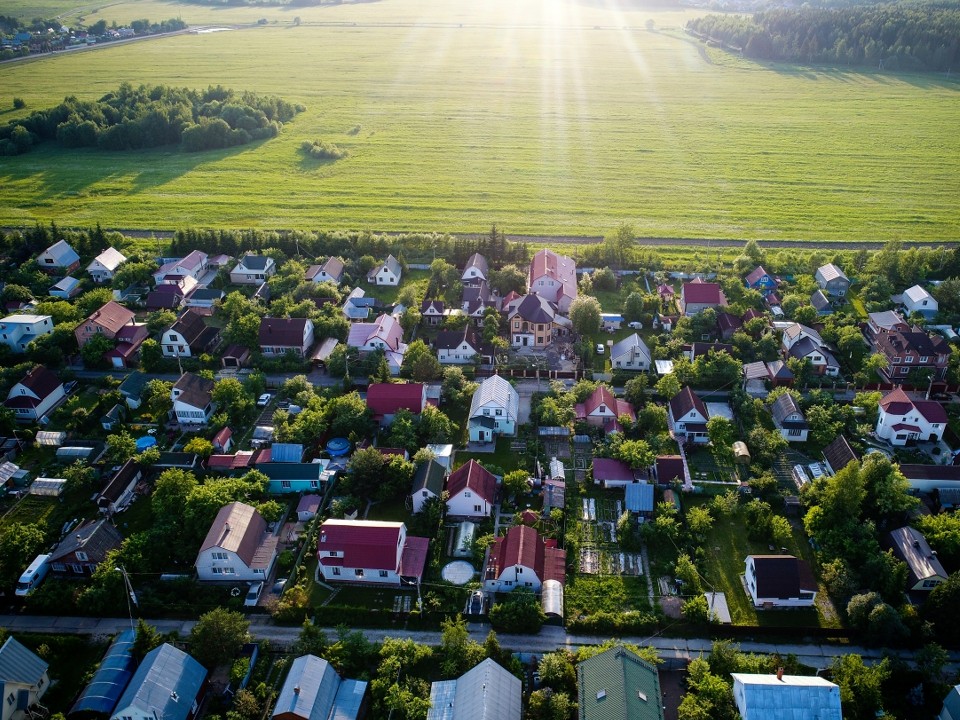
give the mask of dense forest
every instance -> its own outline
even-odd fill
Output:
[[[798,9],[774,9],[758,13],[751,17],[732,15],[711,15],[690,21],[687,28],[702,39],[721,43],[729,49],[742,49],[745,56],[756,59],[789,62],[839,64],[853,66],[869,66],[890,70],[921,71],[948,71],[960,64],[960,7],[944,4],[920,4],[916,5],[882,5],[829,9],[806,7]]]
[[[201,91],[165,86],[134,85],[125,82],[119,89],[95,101],[83,101],[71,96],[55,107],[34,112],[25,118],[11,122],[0,129],[0,154],[14,155],[26,152],[36,143],[54,141],[67,148],[94,147],[106,150],[132,150],[178,144],[188,152],[235,146],[276,136],[283,124],[305,109],[274,96],[261,96],[248,92],[240,93],[218,86]]]

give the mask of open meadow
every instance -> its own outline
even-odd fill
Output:
[[[35,220],[123,228],[167,229],[188,226],[330,229],[484,231],[494,222],[509,233],[544,235],[600,235],[626,220],[645,236],[791,239],[950,240],[960,239],[960,134],[960,84],[937,76],[864,74],[830,70],[772,68],[718,58],[678,32],[684,14],[660,9],[612,10],[601,2],[383,0],[312,8],[241,7],[228,9],[154,2],[106,5],[86,20],[183,17],[190,25],[268,21],[268,25],[148,40],[0,66],[3,98],[23,97],[28,109],[15,113],[4,99],[0,122],[55,104],[68,94],[93,100],[125,81],[195,87],[218,85],[280,96],[308,107],[277,138],[223,151],[187,154],[174,149],[113,153],[42,146],[23,156],[0,159],[0,225],[32,224]],[[299,151],[303,140],[332,141],[350,155],[338,161],[313,161]]]

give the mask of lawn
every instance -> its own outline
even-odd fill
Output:
[[[650,611],[650,606],[646,579],[642,577],[626,577],[615,575],[598,576],[594,575],[570,574],[565,589],[564,597],[567,617],[572,619],[601,612],[619,613],[633,610]]]
[[[461,451],[456,452],[454,465],[455,469],[473,459],[485,465],[495,465],[507,472],[519,468],[518,455],[516,451],[511,450],[511,443],[515,441],[515,438],[502,437],[497,440],[495,453],[473,453]]]
[[[749,61],[715,64],[699,45],[677,34],[645,30],[646,20],[675,27],[696,11],[625,10],[607,3],[457,3],[440,0],[385,0],[310,7],[214,6],[134,1],[102,6],[85,20],[181,17],[190,24],[268,21],[265,26],[167,37],[0,66],[5,97],[23,97],[27,109],[2,113],[5,121],[51,106],[69,95],[92,100],[128,81],[204,88],[212,84],[282,96],[307,108],[274,139],[219,151],[189,154],[171,148],[117,153],[44,147],[4,161],[0,173],[0,225],[19,225],[55,219],[59,224],[155,229],[189,226],[485,232],[493,221],[510,234],[599,236],[626,220],[643,236],[755,238],[823,240],[858,238],[936,240],[960,236],[955,198],[960,196],[960,135],[943,130],[960,125],[960,87],[954,78],[762,66]],[[345,148],[350,156],[332,163],[307,160],[299,149],[302,142],[320,138]],[[56,7],[53,0],[16,0],[12,11],[33,13]]]

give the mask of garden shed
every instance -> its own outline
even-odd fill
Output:
[[[749,451],[746,444],[742,441],[737,441],[733,443],[733,451],[735,463],[748,465],[751,459]]]

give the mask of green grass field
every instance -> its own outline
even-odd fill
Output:
[[[959,136],[947,129],[960,125],[960,84],[940,77],[861,74],[836,70],[766,68],[744,61],[721,63],[677,32],[647,32],[645,22],[678,27],[685,15],[653,9],[613,11],[579,2],[494,1],[478,4],[416,0],[386,1],[291,9],[260,7],[229,8],[147,2],[104,6],[86,20],[181,17],[191,24],[270,21],[262,27],[144,41],[0,67],[3,97],[24,97],[28,110],[51,106],[69,94],[93,99],[126,81],[205,87],[214,84],[280,95],[308,106],[276,139],[223,151],[186,155],[171,149],[121,154],[41,148],[21,157],[0,159],[0,226],[53,219],[62,224],[159,229],[194,226],[330,229],[484,231],[495,221],[510,234],[599,235],[628,220],[641,235],[677,237],[946,240],[960,238]],[[350,157],[330,164],[306,159],[297,150],[304,139],[326,139],[349,151]],[[19,116],[7,109],[0,122]]]

